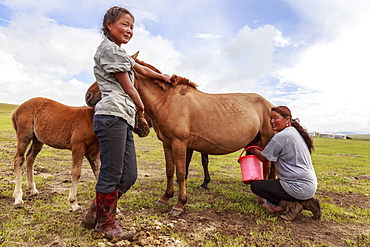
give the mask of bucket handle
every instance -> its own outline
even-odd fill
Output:
[[[240,155],[239,159],[240,159],[243,153],[248,150],[252,148],[257,148],[261,150],[262,151],[264,150],[260,147],[256,145],[252,145],[247,147],[246,147],[242,152]]]

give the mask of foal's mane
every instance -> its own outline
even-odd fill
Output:
[[[171,86],[175,86],[180,84],[185,85],[187,85],[196,89],[197,89],[197,84],[194,83],[187,79],[176,75],[172,75],[171,80],[171,84],[165,82],[161,80],[154,80],[155,83],[165,91],[167,91]],[[136,62],[141,65],[147,67],[152,70],[158,73],[161,73],[158,69],[151,65],[137,59],[135,59]]]

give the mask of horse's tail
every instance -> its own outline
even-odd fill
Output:
[[[11,114],[11,119],[14,130],[17,132],[17,128],[16,117],[17,109],[19,108],[16,108]]]

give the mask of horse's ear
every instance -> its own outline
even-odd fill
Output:
[[[130,56],[135,60],[136,60],[139,53],[139,51],[137,52],[133,55]]]

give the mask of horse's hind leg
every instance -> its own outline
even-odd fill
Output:
[[[208,184],[210,181],[210,176],[208,168],[209,163],[208,154],[205,154],[201,153],[201,158],[204,174],[204,180],[202,184],[199,188],[200,189],[208,189]]]
[[[97,153],[86,155],[85,156],[88,160],[92,170],[94,174],[95,179],[98,180],[98,178],[100,170],[100,164],[101,166],[100,160],[100,156],[98,151]]]
[[[185,178],[186,180],[188,176],[190,163],[192,159],[192,157],[194,150],[192,149],[187,149],[186,156],[186,173]]]
[[[201,160],[203,168],[204,174],[204,180],[202,184],[202,185],[199,186],[198,189],[202,190],[204,189],[208,189],[208,184],[210,181],[210,177],[208,167],[208,162],[209,164],[208,158],[208,154],[202,154],[201,152]],[[192,157],[194,150],[191,149],[187,149],[186,156],[186,172],[185,179],[187,179],[189,172],[189,168]]]
[[[43,142],[42,144],[38,139],[34,138],[31,146],[27,153],[26,157],[27,169],[27,174],[28,188],[30,191],[32,196],[40,194],[36,187],[36,185],[34,181],[34,162],[36,158],[36,157],[41,150],[43,146]]]
[[[13,194],[13,198],[15,199],[14,207],[17,208],[22,208],[24,207],[24,203],[22,199],[23,194],[22,187],[22,166],[25,160],[24,156],[27,149],[27,147],[31,141],[31,138],[22,137],[18,136],[17,150],[16,153],[14,160],[15,181],[15,189]]]

